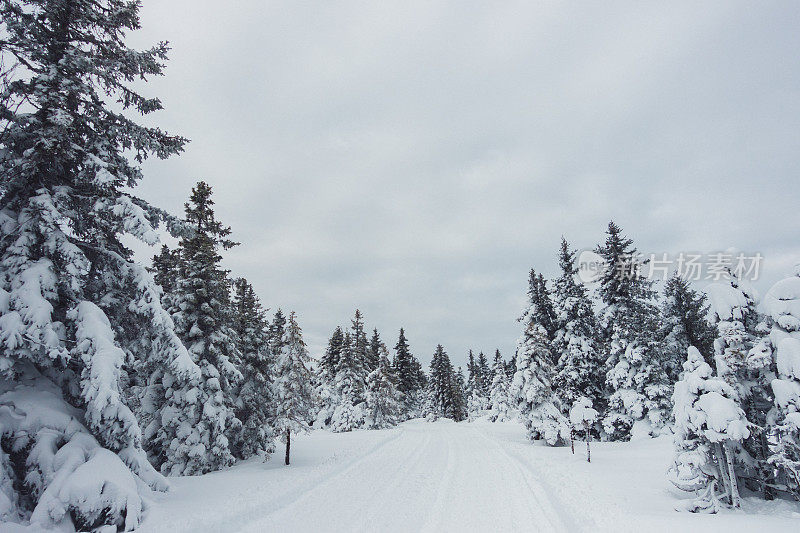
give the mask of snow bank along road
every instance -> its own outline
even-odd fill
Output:
[[[593,452],[593,463],[587,466],[582,455],[571,456],[568,448],[551,449],[526,443],[523,429],[517,423],[497,424],[411,421],[391,430],[332,434],[321,430],[293,440],[293,464],[286,468],[278,456],[269,462],[249,461],[228,470],[198,477],[175,479],[173,491],[157,498],[149,512],[142,531],[184,532],[283,531],[301,532],[342,531],[644,531],[695,530],[718,531],[771,527],[775,531],[800,531],[800,508],[784,502],[767,509],[753,509],[714,517],[675,513],[676,496],[668,492],[661,453],[670,456],[669,443],[662,439],[622,445],[598,445]]]

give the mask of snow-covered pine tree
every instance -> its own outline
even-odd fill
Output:
[[[714,342],[716,374],[728,383],[735,392],[733,398],[743,410],[750,425],[750,437],[741,443],[742,450],[735,454],[735,468],[742,473],[746,486],[751,490],[760,492],[768,499],[773,498],[774,468],[769,463],[769,427],[772,417],[768,414],[773,406],[771,384],[776,371],[769,343],[758,342],[762,332],[762,317],[756,309],[757,295],[750,285],[729,272],[727,280],[709,284],[706,288],[711,304],[711,320],[718,330],[718,336]]]
[[[233,444],[234,456],[245,459],[255,455],[265,458],[275,451],[274,433],[269,423],[272,417],[273,402],[271,372],[273,364],[269,344],[269,323],[264,309],[251,284],[244,278],[237,278],[233,284],[233,327],[241,359],[240,370],[243,376],[236,400],[236,416],[241,422],[241,432],[237,434]]]
[[[714,375],[711,367],[695,347],[690,346],[687,351],[688,356],[684,366],[683,378],[675,385],[673,399],[675,424],[674,429],[675,455],[674,462],[669,472],[669,480],[681,489],[698,495],[686,508],[693,512],[702,511],[716,513],[719,509],[719,498],[722,493],[734,507],[739,507],[738,475],[734,466],[735,449],[749,436],[748,422],[736,399],[737,393],[726,381]]]
[[[170,444],[161,470],[172,475],[192,475],[205,473],[231,465],[234,461],[230,443],[241,429],[241,423],[235,415],[234,394],[242,376],[236,365],[240,357],[236,344],[236,336],[231,326],[230,282],[227,271],[221,268],[220,249],[227,249],[237,244],[228,238],[231,231],[217,220],[214,213],[211,186],[201,181],[193,188],[189,203],[185,204],[186,225],[192,230],[179,242],[180,266],[172,307],[176,331],[202,372],[201,383],[192,394],[195,401],[187,405],[187,411],[175,414],[182,420],[183,442]]]
[[[454,370],[449,358],[441,345],[437,345],[435,352],[430,365],[430,370],[429,385],[433,402],[433,406],[438,417],[442,416],[447,417],[451,416],[453,412]]]
[[[598,347],[597,330],[598,326],[591,299],[585,286],[576,280],[578,270],[575,258],[575,252],[570,249],[566,240],[562,237],[559,259],[561,274],[554,282],[553,305],[558,326],[553,343],[553,347],[557,358],[553,385],[563,405],[572,405],[580,398],[588,398],[596,409],[603,413],[605,401],[604,394],[605,387],[602,362]]]
[[[467,367],[468,371],[465,392],[467,399],[467,407],[468,419],[473,420],[484,415],[485,411],[489,409],[489,399],[484,395],[480,367],[474,356],[473,351],[469,350]]]
[[[714,365],[714,340],[717,335],[716,328],[708,322],[709,307],[706,295],[702,292],[691,289],[690,283],[676,274],[665,283],[661,309],[662,321],[658,335],[665,351],[664,361],[667,366],[669,378],[673,381],[677,381],[689,346],[695,346],[710,365]]]
[[[272,425],[276,433],[285,444],[285,464],[290,465],[291,433],[305,432],[309,430],[308,422],[313,415],[314,393],[311,373],[308,369],[309,355],[295,313],[291,312],[285,328],[284,340],[280,343],[281,349],[276,356],[273,374],[274,380],[275,409]]]
[[[792,494],[796,499],[800,499],[800,263],[794,268],[794,275],[779,281],[766,293],[763,306],[772,326],[768,338],[761,344],[767,344],[774,354],[776,374],[770,384],[774,399],[775,408],[768,414],[769,426],[765,433],[771,433],[776,443],[769,451],[768,463],[776,474],[772,480],[777,487]]]
[[[420,381],[420,377],[424,378],[419,363],[411,353],[403,328],[400,328],[399,337],[395,349],[395,356],[393,360],[393,371],[398,380],[397,387],[401,394],[404,410],[404,417],[409,418],[415,416],[421,407],[421,401],[420,394],[424,387],[424,383]]]
[[[508,396],[509,382],[504,363],[504,362],[498,349],[495,355],[493,366],[494,377],[491,385],[490,398],[490,408],[489,419],[493,422],[508,420],[510,416],[509,412],[511,408]]]
[[[506,363],[505,366],[506,373],[510,382],[516,372],[517,367],[516,363],[517,361],[517,357],[515,353]]]
[[[0,103],[0,265],[0,369],[1,485],[5,502],[0,512],[5,523],[30,519],[35,528],[92,529],[105,525],[129,531],[141,520],[147,486],[165,490],[166,482],[146,461],[138,421],[126,403],[127,361],[148,362],[175,383],[193,384],[200,373],[174,332],[172,321],[160,304],[159,288],[120,240],[125,233],[152,245],[158,241],[154,226],[161,220],[173,220],[131,193],[142,177],[138,164],[152,154],[162,158],[179,153],[187,140],[137,123],[128,116],[131,112],[145,114],[161,109],[160,100],[143,96],[128,85],[162,73],[168,47],[165,42],[143,52],[128,48],[124,41],[127,31],[139,29],[139,3],[113,0],[5,0],[0,3],[0,47],[4,60],[20,65],[11,78],[4,78]],[[105,102],[118,102],[113,110]]]
[[[364,404],[366,385],[366,376],[363,358],[356,351],[355,343],[349,330],[345,335],[343,348],[339,358],[334,384],[338,401],[333,412],[330,424],[331,430],[338,432],[350,431],[364,425],[366,413]]]
[[[525,321],[526,329],[517,344],[517,370],[509,388],[509,397],[514,402],[527,429],[529,439],[534,440],[542,439],[550,446],[564,444],[569,438],[570,432],[568,423],[562,412],[561,404],[552,387],[551,378],[553,372],[550,345],[547,331],[534,321],[535,314],[527,314]]]
[[[367,347],[366,356],[366,365],[369,372],[371,372],[378,368],[381,355],[381,348],[382,344],[377,328],[374,328]]]
[[[482,397],[486,399],[488,404],[488,399],[490,392],[492,377],[492,372],[488,363],[488,359],[481,350],[476,361],[476,375],[477,390],[479,390]]]
[[[612,391],[603,420],[603,428],[611,440],[628,440],[636,427],[636,432],[656,434],[668,423],[672,385],[667,374],[656,334],[659,317],[658,309],[654,303],[656,295],[652,288],[653,283],[644,276],[637,263],[637,251],[633,246],[633,241],[622,234],[622,229],[612,221],[608,225],[606,242],[595,250],[604,260],[606,267],[600,279],[599,293],[605,306],[601,316],[601,326],[605,332],[606,382]]]
[[[454,373],[451,383],[450,400],[450,407],[447,416],[457,422],[464,421],[467,417],[467,400],[465,392],[466,382],[462,367],[459,367]]]
[[[367,382],[366,402],[368,415],[367,426],[374,429],[380,429],[393,426],[400,422],[402,414],[402,396],[396,386],[390,363],[387,357],[381,356],[378,363],[378,367],[368,375]]]
[[[345,336],[341,327],[337,326],[330,338],[325,352],[321,358],[317,374],[318,385],[316,390],[319,403],[319,410],[315,418],[314,427],[327,427],[330,423],[335,409],[339,402],[339,396],[335,386],[336,371],[342,353],[344,349]]]
[[[154,281],[163,289],[165,296],[175,292],[175,282],[179,274],[180,262],[179,252],[176,250],[170,250],[167,245],[162,245],[160,253],[154,256],[152,260],[152,266],[147,270],[152,273]]]

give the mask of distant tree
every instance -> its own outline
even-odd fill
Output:
[[[281,351],[277,354],[274,373],[275,379],[274,387],[276,404],[274,417],[272,424],[276,432],[285,444],[285,464],[290,465],[291,433],[305,432],[309,430],[308,421],[311,417],[314,400],[314,393],[311,383],[312,376],[306,365],[310,361],[305,343],[302,337],[302,331],[296,320],[295,312],[291,312],[285,332],[285,340],[281,344]]]
[[[666,281],[661,309],[662,320],[659,335],[665,351],[664,361],[667,366],[668,375],[672,381],[677,381],[689,346],[695,346],[710,365],[714,366],[714,340],[717,335],[716,328],[708,322],[709,306],[706,301],[706,295],[690,288],[690,282],[676,275]]]
[[[490,396],[490,411],[489,418],[492,422],[503,421],[509,419],[509,412],[511,408],[508,396],[509,388],[509,381],[501,355],[498,349],[495,355],[493,370],[494,375],[491,387]]]
[[[245,459],[254,455],[266,457],[275,451],[274,432],[270,425],[274,401],[272,393],[272,369],[273,363],[269,343],[269,323],[264,309],[251,284],[245,278],[237,278],[233,284],[233,328],[241,357],[240,370],[243,376],[236,400],[236,416],[242,422],[241,430],[234,442],[234,455]]]
[[[452,414],[454,407],[453,403],[454,399],[454,376],[455,372],[448,356],[441,345],[437,345],[430,367],[430,373],[429,386],[432,392],[433,404],[438,416],[447,416]]]
[[[320,361],[320,366],[322,373],[332,380],[336,373],[336,369],[338,365],[341,354],[344,348],[344,333],[341,327],[337,326],[329,340],[327,348]]]
[[[401,420],[402,412],[402,397],[396,386],[391,366],[387,358],[384,356],[379,359],[378,367],[370,373],[367,379],[367,397],[366,402],[367,406],[369,427],[379,429],[394,426]]]
[[[403,328],[401,327],[397,344],[395,346],[395,356],[393,362],[393,371],[398,380],[397,387],[402,396],[402,401],[404,406],[404,410],[407,415],[413,413],[419,406],[419,393],[425,388],[425,377],[419,362],[411,353]]]
[[[366,357],[366,363],[367,369],[371,372],[377,368],[380,360],[382,343],[377,328],[374,328],[367,348]]]

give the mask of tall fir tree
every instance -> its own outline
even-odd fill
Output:
[[[463,370],[460,366],[454,373],[451,382],[450,401],[450,407],[447,416],[457,422],[464,421],[467,417],[467,399],[465,391],[466,387],[466,382]]]
[[[275,450],[274,441],[275,435],[269,424],[272,417],[273,402],[272,391],[272,360],[269,344],[269,325],[265,311],[251,284],[245,278],[237,278],[233,284],[233,327],[241,359],[240,370],[243,376],[241,387],[237,390],[236,405],[236,415],[242,424],[242,429],[234,440],[234,455],[245,459],[254,455],[265,458]]]
[[[378,368],[378,365],[380,361],[382,343],[377,328],[374,328],[370,338],[366,353],[366,366],[370,373],[371,372]]]
[[[517,344],[517,370],[509,388],[509,396],[519,411],[521,419],[527,428],[528,436],[531,440],[544,440],[549,446],[560,445],[569,440],[569,425],[563,414],[561,405],[552,387],[552,358],[547,330],[533,320],[534,315],[528,315],[525,329]]]
[[[378,363],[378,367],[368,375],[367,382],[366,402],[368,414],[368,427],[376,429],[380,429],[393,426],[400,422],[402,414],[402,396],[396,386],[394,375],[387,357],[381,356]]]
[[[154,281],[163,289],[165,295],[174,293],[176,288],[175,283],[179,273],[180,263],[180,258],[178,250],[172,250],[166,245],[162,245],[160,252],[152,258],[152,266],[148,270],[152,273]]]
[[[328,379],[332,380],[335,375],[336,371],[344,346],[344,333],[341,327],[337,326],[330,338],[325,352],[320,361],[320,368],[322,372]]]
[[[714,366],[714,340],[717,335],[716,328],[709,323],[707,319],[709,312],[706,295],[691,288],[689,281],[675,275],[665,283],[661,309],[662,321],[659,332],[665,353],[664,359],[671,381],[677,381],[689,346],[696,347],[710,365]]]
[[[234,463],[230,440],[240,432],[241,422],[235,415],[234,399],[235,389],[243,377],[237,367],[240,356],[235,342],[236,336],[231,326],[230,283],[227,270],[221,268],[221,250],[229,249],[237,244],[228,238],[232,231],[215,218],[211,186],[201,181],[193,188],[189,203],[185,204],[186,224],[191,231],[179,242],[180,266],[172,308],[176,331],[202,372],[202,381],[193,394],[195,401],[185,410],[177,415],[182,421],[186,436],[182,445],[168,447],[162,470],[173,475],[194,475],[216,470]]]
[[[641,431],[656,434],[669,422],[672,387],[667,374],[656,334],[659,316],[655,301],[656,293],[652,288],[653,282],[647,279],[639,267],[638,254],[632,240],[622,234],[621,228],[611,221],[608,226],[605,243],[597,247],[597,253],[604,259],[605,268],[600,280],[599,292],[604,304],[600,326],[605,331],[606,381],[611,390],[607,411],[603,419],[603,427],[611,440],[628,440],[636,424],[641,425]]]
[[[312,416],[314,397],[311,372],[307,368],[310,358],[295,313],[291,312],[285,328],[285,337],[281,344],[281,350],[276,354],[274,378],[275,410],[272,425],[285,445],[285,464],[290,465],[291,436],[300,432],[307,432],[309,428],[308,422]]]
[[[348,431],[362,426],[365,421],[366,412],[363,405],[366,393],[366,376],[363,355],[357,351],[357,345],[350,331],[345,333],[343,350],[340,356],[334,381],[334,387],[336,392],[337,402],[330,423],[331,430],[339,432]],[[355,326],[354,331],[359,332],[359,328]],[[357,315],[357,319],[361,317]]]
[[[507,375],[505,365],[498,349],[495,355],[493,366],[493,378],[490,393],[490,408],[489,419],[493,422],[509,420],[511,407],[508,396],[509,390],[509,379]]]
[[[553,384],[559,397],[565,407],[570,406],[580,398],[588,398],[596,410],[602,413],[605,407],[603,361],[598,349],[597,324],[592,301],[585,286],[576,280],[578,270],[575,258],[575,252],[571,250],[566,240],[562,237],[559,257],[560,275],[554,282],[553,303],[558,325],[553,344],[557,360]]]
[[[441,345],[437,346],[430,365],[430,375],[428,387],[430,387],[434,410],[437,416],[441,416],[450,417],[454,412],[454,407],[453,403],[454,397],[453,393],[455,389],[454,380],[454,376],[455,372],[449,357]]]
[[[126,234],[153,246],[157,241],[155,227],[160,220],[175,221],[131,193],[143,176],[138,165],[151,154],[163,158],[180,152],[187,140],[135,122],[129,114],[145,114],[162,109],[158,98],[147,98],[130,85],[162,73],[168,49],[166,42],[140,52],[125,45],[126,33],[139,28],[139,3],[119,0],[5,0],[0,3],[0,47],[4,59],[19,66],[11,78],[2,79],[0,106],[0,189],[0,318],[3,322],[0,409],[15,413],[3,430],[0,483],[9,502],[3,520],[29,519],[38,528],[135,528],[145,505],[140,495],[148,486],[162,490],[167,484],[149,465],[142,448],[142,435],[122,385],[133,368],[125,364],[133,359],[153,372],[147,391],[161,403],[162,377],[169,374],[169,383],[190,386],[199,380],[199,371],[174,333],[172,321],[160,305],[159,288],[120,239]],[[20,402],[37,398],[33,404],[49,411],[47,428],[36,409],[22,408]],[[54,457],[70,457],[69,461],[50,461]]]
[[[487,358],[483,352],[480,352],[476,360],[476,371],[477,377],[476,381],[478,390],[483,398],[488,398],[491,386],[492,374]]]
[[[407,415],[412,415],[420,405],[419,393],[422,389],[424,385],[420,378],[423,377],[419,362],[412,354],[403,328],[401,328],[399,334],[398,340],[395,346],[395,356],[393,362],[393,371],[398,380],[397,387],[402,396],[402,401]]]

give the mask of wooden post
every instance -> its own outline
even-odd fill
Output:
[[[290,463],[290,429],[286,429],[286,437],[285,458],[285,465],[289,465]]]

